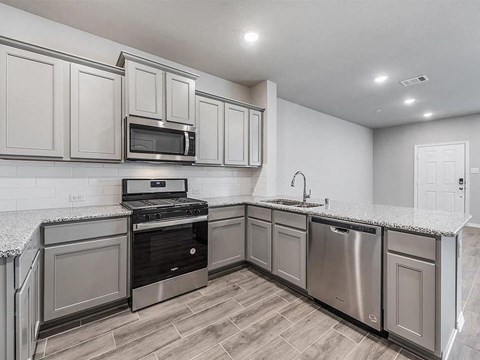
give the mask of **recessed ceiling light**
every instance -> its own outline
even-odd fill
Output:
[[[388,76],[386,75],[382,75],[377,77],[373,80],[377,83],[381,83],[385,82],[388,78]]]
[[[378,109],[377,108],[376,113],[381,113],[383,110],[382,109]]]
[[[434,114],[431,112],[427,112],[423,114],[423,117],[428,118],[429,118]]]
[[[251,43],[256,42],[259,38],[260,36],[258,32],[250,30],[250,31],[245,32],[243,36],[244,40]]]
[[[409,105],[410,105],[414,103],[415,103],[416,99],[412,98],[407,98],[409,99],[404,100],[404,104]]]

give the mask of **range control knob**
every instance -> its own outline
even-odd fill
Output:
[[[161,215],[160,217],[160,214],[156,213],[158,214],[155,214],[155,217],[157,220],[160,219]]]
[[[201,212],[200,209],[196,209],[195,212],[196,215],[200,215]]]
[[[192,210],[186,210],[186,215],[192,215]]]
[[[146,215],[144,215],[145,220],[148,221],[149,221],[150,218],[148,214]]]

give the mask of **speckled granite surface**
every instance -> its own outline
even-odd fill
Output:
[[[120,205],[112,206],[99,206],[72,208],[21,211],[11,212],[0,212],[0,257],[8,257],[20,255],[25,247],[31,239],[37,229],[43,224],[82,220],[90,220],[115,217],[127,216],[131,214],[131,211],[124,208]]]
[[[264,201],[272,198],[263,197],[243,196],[231,197],[205,198],[210,207],[218,207],[239,204],[247,204],[260,206],[274,209],[291,211],[310,215],[314,215],[356,222],[433,235],[450,236],[455,236],[466,224],[471,219],[471,215],[460,213],[453,213],[392,206],[365,204],[357,204],[335,201],[331,200],[329,206],[325,206],[310,208],[299,208],[281,205],[265,203]],[[323,203],[323,201],[312,199],[307,202],[319,203]],[[282,198],[293,199],[284,196],[278,196],[277,198]]]

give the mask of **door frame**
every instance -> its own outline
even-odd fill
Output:
[[[414,145],[414,207],[417,208],[418,186],[418,149],[422,147],[444,146],[449,145],[456,145],[463,144],[465,147],[465,157],[464,161],[465,173],[465,213],[470,214],[470,142],[467,140],[464,141],[458,141],[438,143],[420,144]]]

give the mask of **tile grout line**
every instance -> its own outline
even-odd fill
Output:
[[[332,330],[348,339],[355,343],[357,345],[361,344],[360,343],[363,339],[358,343],[353,339],[348,336],[349,335],[344,334],[336,329],[335,328],[335,327],[337,324],[332,328]],[[363,336],[366,337],[366,335]]]
[[[221,343],[217,344],[223,349],[229,358],[233,360],[233,358],[229,353],[224,347]]]
[[[117,346],[115,338],[113,331],[111,331],[112,338],[114,343],[114,347],[116,350]]]
[[[181,340],[183,337],[178,330],[174,323],[171,323],[171,324],[174,328],[180,337]]]

